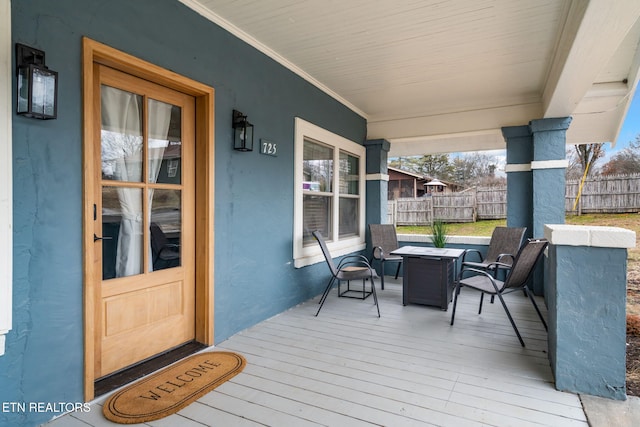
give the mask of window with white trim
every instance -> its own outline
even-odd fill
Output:
[[[365,205],[365,147],[296,117],[295,126],[295,182],[294,251],[295,266],[300,267],[324,260],[319,246],[311,234],[318,229],[327,241],[327,245],[333,257],[364,249]]]

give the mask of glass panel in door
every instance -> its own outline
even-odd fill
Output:
[[[143,96],[108,86],[101,85],[101,154],[102,180],[137,182],[142,182],[143,121],[142,117],[143,109]]]
[[[181,192],[178,186],[181,184],[181,108],[161,101],[148,99],[149,122],[148,163],[148,182],[155,185],[148,189],[150,218],[149,223],[151,250],[151,261],[149,265],[149,271],[161,270],[181,265],[180,253],[182,225]]]
[[[129,276],[142,273],[144,254],[143,227],[143,204],[141,183],[143,166],[143,143],[142,96],[112,87],[101,85],[101,165],[103,184],[102,189],[103,279]],[[116,185],[119,183],[132,183],[132,186]]]
[[[180,186],[181,136],[181,108],[167,103],[144,97],[124,90],[101,85],[101,141],[103,249],[103,279],[127,277],[166,268],[180,266],[181,206]],[[146,121],[147,131],[145,138],[143,117]]]
[[[149,99],[149,108],[151,117],[156,117],[156,120],[150,120],[149,127],[149,149],[148,154],[150,167],[149,168],[149,182],[163,184],[181,184],[182,145],[181,128],[182,112],[180,107]],[[166,118],[167,111],[169,114],[169,121],[167,129],[167,123],[158,119],[158,117]],[[160,111],[163,114],[153,114]]]
[[[180,253],[181,239],[181,191],[169,189],[157,189],[149,191],[152,193],[151,204],[150,234],[152,250],[152,261],[150,271],[155,271],[175,267],[181,265]]]
[[[143,270],[143,235],[142,190],[138,188],[132,188],[109,186],[102,186],[102,236],[103,280],[140,274]]]

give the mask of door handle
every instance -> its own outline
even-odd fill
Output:
[[[104,237],[101,237],[97,236],[94,232],[94,238],[93,236],[94,242],[96,242],[102,240],[112,240],[112,237],[108,236]]]

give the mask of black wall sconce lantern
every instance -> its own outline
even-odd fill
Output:
[[[247,121],[247,116],[236,110],[233,110],[234,147],[234,149],[240,151],[253,151],[253,125]]]
[[[46,120],[47,119],[57,119],[57,93],[58,73],[47,68],[45,64],[45,52],[37,49],[20,44],[16,44],[17,84],[17,114],[27,117]]]

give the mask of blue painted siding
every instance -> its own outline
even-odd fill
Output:
[[[0,358],[0,402],[77,402],[83,400],[82,235],[82,102],[81,37],[86,36],[193,79],[215,87],[215,333],[216,343],[321,292],[327,278],[327,265],[321,264],[297,270],[292,264],[293,182],[293,151],[294,117],[298,116],[361,144],[366,136],[366,120],[261,53],[174,0],[57,0],[23,0],[12,2],[12,40],[45,50],[49,67],[59,72],[59,95],[58,120],[44,122],[13,116],[14,186],[14,327],[7,337],[6,354]],[[265,138],[279,143],[278,157],[232,151],[231,111],[235,108],[245,113],[255,126],[255,141]],[[36,425],[53,417],[52,413],[0,413],[0,426]]]

